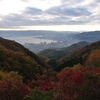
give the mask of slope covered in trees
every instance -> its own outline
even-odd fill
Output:
[[[9,40],[1,38],[0,39],[0,44],[7,48],[8,49],[19,52],[23,53],[29,56],[34,59],[37,63],[44,67],[45,67],[49,66],[41,60],[43,59],[39,59],[41,58],[35,54],[20,44],[14,41]]]
[[[100,41],[96,42],[95,42],[88,45],[84,47],[78,49],[70,53],[66,56],[65,56],[61,59],[58,61],[57,70],[60,70],[67,66],[71,67],[76,64],[81,63],[79,64],[85,65],[85,63],[88,58],[90,54],[93,50],[99,50],[100,48]]]
[[[87,45],[90,43],[88,42],[83,41],[81,42],[80,42],[73,44],[72,45],[65,48],[61,48],[61,50],[58,50],[54,49],[56,50],[50,49],[44,50],[39,53],[38,55],[41,56],[52,59],[52,58],[58,60],[65,56],[71,52],[77,49]]]
[[[6,40],[1,38],[0,47],[0,100],[100,100],[100,41],[95,43],[93,43],[77,50],[73,52],[59,61],[60,64],[62,61],[62,66],[60,70],[63,70],[59,72],[58,72],[51,69],[45,66],[46,64],[43,66],[37,62],[33,56],[32,57],[32,52],[29,51],[19,44],[13,41]],[[71,66],[66,63],[64,67],[63,65],[65,62],[64,63],[64,59],[66,62],[68,57],[69,58]],[[76,57],[82,58],[82,60],[75,59]],[[74,58],[75,60],[71,60]],[[11,44],[10,46],[8,45]]]
[[[67,66],[71,66],[72,65],[73,66],[74,64],[78,64],[76,63],[80,61],[77,60],[77,62],[75,62],[74,58],[73,61],[69,59],[69,63],[68,61],[66,65],[65,61],[69,55],[73,55],[71,54],[76,50],[78,50],[83,47],[90,44],[91,43],[87,42],[83,41],[84,42],[79,42],[72,45],[68,47],[64,48],[61,49],[63,50],[49,50],[51,49],[45,50],[43,51],[38,54],[39,56],[43,57],[48,64],[52,67],[54,67],[52,68],[58,71],[62,69]]]
[[[72,45],[60,51],[54,50],[45,50],[41,52],[40,53],[39,55],[43,57],[44,57],[45,61],[50,65],[57,71],[60,71],[64,68],[68,66],[68,67],[72,67],[74,65],[79,63],[83,65],[85,65],[87,60],[89,56],[92,51],[100,48],[100,41],[96,41],[98,42],[90,43],[92,44],[85,42],[80,42]]]
[[[13,41],[8,40],[1,38],[0,39],[0,68],[1,70],[9,72],[10,71],[18,71],[19,74],[22,75],[25,81],[30,80],[32,79],[30,78],[33,78],[34,75],[34,78],[37,73],[41,73],[42,75],[43,68],[48,68],[49,66],[38,57],[38,56],[27,49],[25,48],[21,45]]]
[[[19,73],[15,72],[8,72],[10,73],[0,71],[0,100],[100,100],[100,67],[90,67],[88,66],[84,67],[80,65],[77,65],[72,68],[67,68],[63,69],[60,73],[57,74],[57,73],[51,70],[44,70],[44,73],[41,75],[38,74],[36,79],[34,79],[30,82],[28,82],[28,84],[23,83],[22,78],[23,77],[17,74]]]

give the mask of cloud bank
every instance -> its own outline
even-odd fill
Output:
[[[19,13],[15,12],[16,13],[10,13],[6,15],[4,15],[0,14],[0,28],[12,28],[17,27],[17,28],[21,26],[28,26],[45,25],[99,25],[100,23],[100,0],[70,0],[71,1],[64,0],[60,0],[60,4],[56,6],[53,6],[44,10],[40,8],[32,6],[28,6],[24,8],[24,10]],[[29,0],[28,0],[22,0],[20,1],[29,2]],[[38,1],[46,2],[46,0],[40,0]],[[50,0],[48,0],[49,3]],[[48,6],[47,4],[46,6]]]

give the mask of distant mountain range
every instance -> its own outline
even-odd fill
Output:
[[[0,36],[4,38],[12,40],[17,41],[17,42],[22,44],[26,47],[33,52],[38,53],[43,50],[46,49],[54,49],[54,48],[58,50],[58,49],[62,49],[63,47],[67,47],[75,43],[77,43],[82,41],[91,42],[89,43],[95,42],[100,40],[100,31],[84,32],[81,33],[77,32],[63,32],[47,31],[40,31],[29,30],[25,31],[0,31]],[[57,42],[53,43],[51,41],[51,45],[50,43],[48,44],[47,42],[47,44],[45,43],[49,40],[55,41]],[[37,45],[39,44],[35,44],[37,40],[34,38],[36,38],[39,40],[37,41],[41,41],[38,43],[41,43],[41,44]],[[43,38],[45,41],[43,43],[42,42]],[[23,44],[28,44],[26,45]],[[32,44],[33,42],[33,46]]]
[[[73,35],[74,38],[79,40],[80,41],[94,42],[99,41],[100,39],[100,31],[93,31],[91,32],[84,32],[77,34]]]
[[[0,31],[0,36],[3,37],[12,37],[17,36],[15,37],[19,36],[17,37],[24,36],[28,36],[39,35],[43,35],[45,39],[45,35],[47,37],[49,35],[48,39],[49,37],[51,39],[52,38],[56,39],[55,38],[60,35],[62,39],[63,37],[62,38],[63,34],[65,39],[66,37],[65,33],[66,34],[71,34],[69,35],[76,39],[83,41],[92,42],[100,40],[100,31],[96,31],[86,32],[80,32],[82,33],[78,32],[63,32],[49,31],[40,31],[30,30],[32,31],[28,30],[29,31]]]

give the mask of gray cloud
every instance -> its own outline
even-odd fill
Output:
[[[34,15],[41,14],[43,11],[40,9],[31,7],[27,7],[23,13],[25,14],[29,14]]]
[[[3,19],[0,21],[0,27],[3,27],[1,28],[5,27],[9,27],[24,26],[29,26],[34,25],[38,23],[40,24],[39,21],[40,18],[37,16],[41,16],[39,15],[42,14],[42,10],[36,8],[28,7],[29,8],[25,8],[27,9],[25,10],[20,14],[15,14],[13,13],[6,16],[5,16],[0,17]]]
[[[74,16],[72,17],[77,16],[85,15],[89,15],[92,13],[86,9],[82,7],[76,7],[78,8],[74,7],[69,7],[71,8],[64,6],[57,6],[59,7],[54,7],[47,10],[46,12],[49,14],[55,15],[68,16]]]
[[[44,11],[40,9],[32,7],[28,7],[20,14],[10,14],[6,16],[0,16],[2,20],[0,20],[0,27],[10,27],[14,28],[12,27],[26,26],[43,25],[72,25],[89,24],[93,23],[96,24],[100,24],[100,12],[99,14],[100,8],[100,4],[99,2],[100,0],[92,0],[92,2],[89,2],[84,5],[83,4],[83,0],[72,0],[68,1],[66,0],[62,0],[62,4],[58,6],[52,7]],[[97,2],[99,3],[96,3]]]

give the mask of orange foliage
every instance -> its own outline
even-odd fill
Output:
[[[100,67],[100,50],[93,50],[89,56],[86,62],[86,65],[98,67]]]

